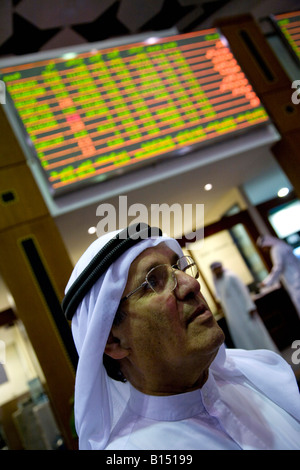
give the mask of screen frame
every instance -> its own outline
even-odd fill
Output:
[[[162,157],[161,155],[151,158],[151,162],[142,163],[128,172],[120,171],[120,175],[115,178],[113,177],[101,182],[88,180],[86,187],[83,183],[79,187],[68,188],[66,192],[54,197],[53,191],[34,148],[31,143],[24,125],[8,93],[6,104],[2,106],[26,157],[28,163],[43,194],[51,213],[55,215],[74,209],[78,204],[74,202],[77,198],[75,193],[81,193],[85,202],[79,204],[81,206],[99,199],[99,186],[104,189],[105,198],[118,194],[116,186],[120,183],[124,191],[134,189],[143,185],[151,183],[158,173],[157,168],[161,169],[160,179],[176,175],[183,171],[190,171],[208,162],[209,158],[218,160],[224,153],[223,148],[225,143],[225,155],[229,155],[229,148],[232,144],[232,140],[237,140],[237,149],[245,147],[242,141],[244,137],[257,131],[258,137],[255,147],[261,142],[263,146],[267,142],[274,143],[280,137],[271,123],[270,119],[262,123],[258,123],[244,130],[238,130],[231,134],[223,135],[212,140],[202,142],[176,150]],[[46,60],[73,52],[78,54],[87,52],[94,48],[100,49],[146,41],[152,37],[163,38],[179,34],[176,28],[156,32],[149,32],[141,34],[110,39],[93,43],[80,44],[22,56],[0,59],[0,69],[16,65],[21,65],[31,61]],[[204,150],[207,158],[195,163],[195,155]],[[199,31],[201,33],[215,29],[223,36],[217,28],[210,28]],[[181,158],[175,158],[183,155],[188,157],[183,164]],[[175,168],[170,169],[168,164],[171,158]],[[212,152],[210,147],[219,148],[220,152]],[[134,179],[142,177],[139,185]],[[98,196],[93,195],[98,188]],[[249,148],[248,142],[245,148]],[[94,190],[89,186],[95,186]]]
[[[286,49],[296,65],[300,68],[300,59],[295,52],[291,46],[289,42],[278,23],[278,21],[277,17],[281,15],[285,15],[289,14],[298,13],[299,11],[299,19],[300,17],[300,10],[296,10],[294,11],[282,12],[274,14],[271,14],[269,17],[272,24],[277,34],[281,40]]]

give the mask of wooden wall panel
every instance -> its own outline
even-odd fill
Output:
[[[296,195],[300,198],[300,129],[293,132],[286,133],[281,140],[272,147],[272,151],[278,162],[283,170],[289,178],[294,188]]]
[[[59,232],[49,212],[31,172],[21,148],[2,109],[0,107],[0,125],[2,136],[0,144],[0,273],[15,302],[17,315],[23,322],[45,376],[47,392],[67,448],[76,450],[77,440],[73,437],[70,425],[71,403],[74,393],[75,373],[77,357],[71,334],[70,327],[62,312],[61,305],[65,287],[73,267]]]
[[[15,163],[24,162],[25,159],[16,137],[12,131],[2,106],[0,106],[0,127],[1,131],[0,148],[0,168],[4,166],[10,165]]]
[[[223,18],[216,21],[215,26],[219,27],[231,46],[230,47],[243,71],[247,76],[259,96],[272,91],[290,86],[290,81],[277,58],[266,40],[259,27],[250,14],[246,14],[227,18]]]
[[[29,220],[49,214],[48,210],[42,198],[41,198],[39,189],[33,178],[30,170],[25,162],[4,167],[0,171],[0,230],[5,229]]]

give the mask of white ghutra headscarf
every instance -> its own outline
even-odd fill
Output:
[[[79,357],[76,375],[75,394],[75,421],[77,433],[79,437],[79,450],[96,450],[105,449],[112,430],[124,411],[129,397],[129,383],[124,383],[113,380],[107,374],[103,364],[103,354],[116,312],[126,284],[130,266],[134,259],[146,249],[164,242],[180,257],[183,253],[177,241],[171,238],[162,236],[154,238],[143,239],[120,256],[94,284],[78,306],[72,320],[72,331],[75,344]],[[300,419],[300,408],[299,401],[295,400],[295,404],[287,406],[280,392],[284,383],[285,393],[295,393],[296,382],[287,371],[286,367],[281,358],[270,351],[257,351],[227,350],[222,346],[210,369],[213,374],[227,378],[244,375],[275,402],[280,406]],[[79,260],[74,269],[66,288],[66,293],[85,268],[105,244],[116,235],[117,231],[105,235],[93,242]],[[274,366],[271,375],[269,367],[270,363]]]

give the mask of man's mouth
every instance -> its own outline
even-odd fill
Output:
[[[193,313],[189,318],[187,324],[188,322],[188,324],[192,322],[197,318],[203,316],[205,313],[206,315],[204,316],[210,316],[212,315],[210,311],[206,305],[205,304],[201,304]]]

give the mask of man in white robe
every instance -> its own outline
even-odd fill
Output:
[[[258,238],[257,245],[263,250],[269,253],[273,265],[271,271],[261,284],[263,286],[271,286],[281,281],[284,287],[290,296],[293,303],[300,318],[300,261],[294,254],[292,249],[288,244],[277,238],[267,235]]]
[[[77,263],[66,289],[65,313],[69,319],[72,313],[72,331],[79,356],[75,390],[75,419],[80,449],[154,450],[231,449],[300,449],[300,405],[299,392],[294,374],[288,364],[278,355],[270,351],[225,350],[223,332],[218,326],[201,293],[192,262],[185,266],[181,264],[182,250],[177,242],[167,237],[158,236],[141,239],[116,256],[118,248],[113,240],[117,233],[102,236],[92,244]],[[73,312],[68,312],[68,303],[78,296]],[[95,259],[98,273],[95,279],[90,267]],[[110,249],[115,258],[109,262],[107,253]],[[107,263],[104,271],[98,270],[98,264]],[[81,284],[85,290],[80,298]],[[88,282],[81,277],[87,273]],[[152,275],[154,267],[159,275]]]
[[[229,329],[234,345],[238,348],[250,350],[253,349],[268,349],[277,352],[279,352],[277,347],[273,341],[257,311],[255,303],[253,301],[247,288],[238,276],[230,270],[224,268],[221,262],[215,262],[210,265],[212,271],[217,300],[221,303],[226,319],[227,325]]]

